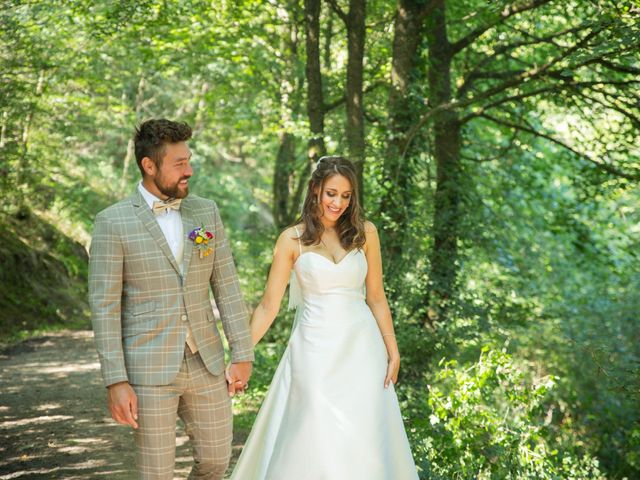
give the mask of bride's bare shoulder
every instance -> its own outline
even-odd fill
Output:
[[[364,230],[366,234],[369,234],[377,232],[377,228],[376,227],[371,221],[367,220],[364,223]]]
[[[277,241],[277,244],[281,246],[293,247],[297,248],[298,244],[299,237],[305,229],[301,223],[297,225],[288,227],[281,232]],[[297,227],[297,232],[295,231]]]

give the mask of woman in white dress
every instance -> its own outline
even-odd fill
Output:
[[[296,317],[289,342],[231,478],[235,480],[413,480],[418,478],[394,389],[400,365],[400,359],[390,312],[383,288],[379,238],[373,224],[363,220],[359,203],[355,170],[351,162],[341,157],[323,157],[318,163],[309,183],[302,214],[296,225],[284,231],[277,240],[272,265],[263,297],[252,316],[251,329],[254,346],[262,338],[276,317],[287,285],[291,279],[290,300],[297,308]]]

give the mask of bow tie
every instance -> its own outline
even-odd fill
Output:
[[[178,211],[180,209],[180,205],[182,200],[174,198],[173,199],[169,199],[165,201],[154,201],[152,211],[157,215],[171,209]]]

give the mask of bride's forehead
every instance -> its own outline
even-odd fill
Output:
[[[335,174],[330,177],[326,178],[323,185],[323,190],[333,190],[339,192],[351,191],[352,187],[349,179],[344,176],[340,174]]]

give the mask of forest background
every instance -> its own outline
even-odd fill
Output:
[[[640,7],[637,2],[593,0],[446,0],[130,1],[49,0],[0,2],[0,329],[4,345],[59,328],[88,328],[87,253],[95,213],[133,191],[139,178],[131,143],[133,126],[150,117],[184,120],[194,127],[192,192],[217,200],[229,234],[247,301],[253,306],[260,298],[277,234],[296,217],[312,165],[321,154],[345,154],[358,165],[367,217],[377,225],[382,239],[386,285],[403,361],[398,391],[415,458],[423,479],[482,478],[640,478],[640,332],[639,328],[640,164]],[[237,405],[241,428],[249,427],[288,338],[292,315],[284,308],[257,353],[255,386]]]

